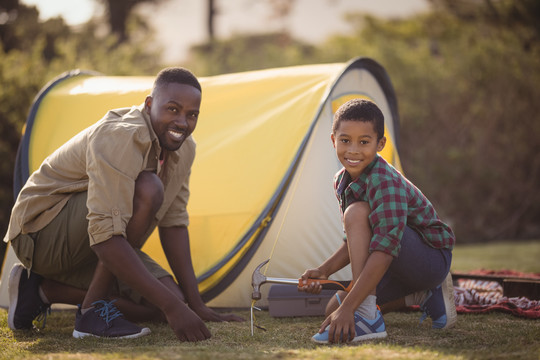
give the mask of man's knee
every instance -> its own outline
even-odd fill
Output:
[[[139,174],[136,180],[135,185],[135,200],[144,203],[148,206],[156,211],[158,210],[163,202],[164,196],[164,188],[160,178],[154,173],[149,171],[144,171]]]
[[[359,201],[351,204],[347,207],[344,213],[344,223],[346,228],[352,224],[358,224],[359,221],[368,221],[369,214],[371,213],[371,209],[368,203],[363,201]]]

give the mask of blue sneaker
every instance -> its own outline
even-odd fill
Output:
[[[387,337],[384,320],[381,313],[379,309],[377,309],[377,315],[375,319],[371,320],[366,319],[360,316],[361,315],[357,312],[354,313],[355,327],[356,336],[351,340],[352,343],[366,340],[383,338]],[[321,344],[328,344],[328,326],[323,333],[317,333],[312,337],[312,341]]]
[[[445,329],[454,326],[457,320],[457,314],[454,299],[452,278],[449,272],[443,283],[434,289],[429,290],[427,298],[420,304],[420,308],[423,312],[420,321],[421,324],[428,316],[432,319],[432,328],[437,329]]]
[[[50,312],[50,305],[43,302],[39,294],[39,286],[43,278],[39,275],[26,269],[22,264],[18,263],[12,267],[9,277],[8,289],[9,297],[8,324],[9,328],[13,330],[28,330],[34,327],[44,329],[47,316]]]
[[[76,314],[75,328],[72,334],[74,338],[83,338],[88,336],[104,338],[126,339],[131,338],[136,338],[150,334],[150,329],[140,327],[124,319],[122,314],[113,304],[115,300],[109,302],[101,300],[93,303],[94,308],[88,310],[82,315],[80,305]]]

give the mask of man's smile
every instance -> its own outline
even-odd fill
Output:
[[[185,132],[183,131],[181,131],[170,129],[168,130],[168,134],[172,137],[177,141],[181,141],[185,136]]]

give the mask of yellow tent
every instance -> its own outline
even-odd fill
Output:
[[[337,247],[343,236],[337,203],[333,194],[332,177],[341,167],[335,156],[330,140],[332,116],[338,106],[352,98],[359,97],[371,99],[381,107],[386,119],[387,145],[382,155],[400,170],[400,164],[396,146],[398,127],[397,103],[391,83],[384,69],[376,62],[367,58],[359,58],[347,63],[299,66],[231,74],[202,78],[203,100],[198,125],[193,135],[197,143],[197,153],[191,177],[191,196],[188,208],[190,215],[190,233],[193,263],[203,297],[213,306],[232,307],[249,306],[251,291],[251,272],[261,261],[271,258],[269,268],[280,277],[297,277],[307,268],[317,265]],[[141,104],[151,88],[154,77],[112,77],[91,73],[73,71],[59,77],[45,87],[37,97],[31,109],[17,159],[15,182],[16,194],[28,177],[50,153],[78,132],[101,118],[109,109]],[[9,251],[4,263],[0,288],[0,306],[7,306],[7,274],[16,257]],[[163,265],[168,266],[155,232],[143,249]],[[335,278],[348,277],[343,270]]]

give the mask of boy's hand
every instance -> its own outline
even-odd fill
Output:
[[[330,343],[343,343],[348,342],[354,338],[356,334],[355,331],[354,314],[340,306],[338,309],[328,316],[322,324],[319,333],[323,333],[328,326],[328,339]]]
[[[298,285],[298,290],[301,291],[314,294],[319,294],[322,289],[322,285],[318,282],[311,282],[307,285],[307,279],[328,279],[328,275],[327,277],[320,269],[316,268],[317,269],[309,269],[304,272],[300,279],[301,279]]]
[[[177,337],[181,341],[188,341],[192,342],[205,340],[211,338],[211,333],[198,315],[186,306],[181,307],[176,307],[172,312],[168,312],[165,314],[167,321]]]

